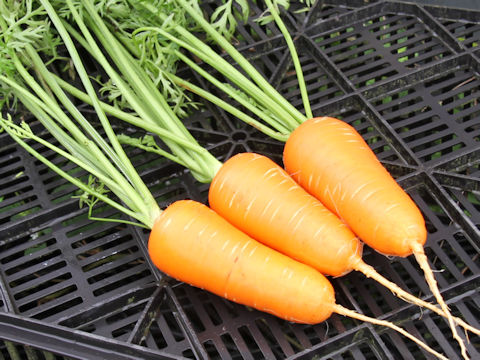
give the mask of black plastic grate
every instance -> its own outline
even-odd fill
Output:
[[[2,275],[7,290],[15,304],[16,312],[35,318],[53,320],[70,313],[74,310],[90,306],[105,298],[110,298],[111,294],[126,291],[134,284],[149,284],[153,278],[136,241],[133,237],[130,229],[120,229],[110,223],[94,224],[83,214],[71,218],[58,224],[21,237],[2,246],[0,257]],[[110,215],[108,211],[102,215]]]
[[[444,161],[447,154],[459,154],[467,148],[475,148],[479,140],[477,121],[478,113],[476,108],[477,100],[478,75],[475,66],[468,55],[462,55],[451,60],[420,70],[401,80],[396,80],[382,84],[365,92],[370,102],[396,133],[414,153],[417,160],[429,165]]]
[[[480,29],[476,12],[469,13],[468,11],[455,9],[448,9],[440,7],[428,7],[428,11],[439,20],[439,21],[465,49],[475,49],[480,45],[478,41]],[[459,12],[463,14],[458,17]]]
[[[442,23],[456,38],[456,39],[462,43],[462,45],[470,49],[475,48],[479,46],[478,40],[480,29],[480,25],[473,23],[460,23],[446,19],[442,19]]]
[[[1,156],[2,160],[0,164],[2,171],[0,177],[1,202],[0,203],[0,224],[2,225],[14,223],[38,212],[45,207],[39,197],[40,189],[36,189],[35,173],[30,173],[30,169],[32,161],[26,152],[25,152],[12,144],[2,147]],[[2,143],[7,143],[9,139],[4,135],[2,135]]]
[[[274,317],[266,315],[226,301],[210,294],[183,285],[175,289],[175,293],[205,348],[211,358],[223,358],[240,353],[245,357],[253,359],[258,358],[275,358],[282,359],[300,352],[331,337],[335,336],[354,326],[353,322],[334,316],[325,323],[316,326],[292,324],[281,321]],[[249,349],[247,353],[242,349]],[[212,332],[213,328],[218,330]]]
[[[68,360],[68,357],[58,356],[50,352],[39,350],[29,346],[24,346],[24,345],[9,341],[0,341],[0,358],[7,360],[15,360],[19,359],[32,360]]]
[[[394,332],[335,315],[318,326],[293,324],[225,300],[165,277],[151,265],[145,249],[148,232],[133,227],[87,220],[87,208],[79,209],[75,189],[11,142],[5,134],[0,134],[0,319],[0,357],[8,359],[126,358],[273,359],[421,359],[429,357],[417,346]],[[385,1],[345,0],[336,2],[318,2],[310,14],[290,12],[286,18],[300,53],[314,114],[339,117],[357,129],[382,162],[418,204],[425,217],[429,235],[426,250],[444,296],[453,313],[480,328],[480,128],[479,109],[480,13]],[[333,281],[338,303],[371,316],[394,321],[451,359],[461,358],[444,319],[403,302],[386,289],[360,274],[352,273]],[[282,145],[207,103],[205,110],[194,114],[186,123],[194,136],[222,161],[241,151],[257,151],[281,163]],[[234,41],[244,55],[300,110],[302,105],[297,83],[285,43],[273,24],[263,26],[251,21],[241,26]],[[128,153],[162,208],[179,199],[189,198],[207,202],[208,184],[199,184],[180,166],[128,147]],[[414,259],[389,259],[365,247],[364,260],[406,290],[429,301],[432,297]],[[44,148],[36,147],[51,160],[80,177],[84,173]],[[480,357],[480,338],[471,334],[468,350],[473,358]],[[106,207],[96,206],[95,216],[121,216]],[[122,131],[138,136],[136,130],[122,127]],[[252,5],[257,17],[264,10]]]
[[[371,14],[363,19],[355,19],[354,23],[350,21],[348,12],[344,17],[343,26],[337,28],[336,23],[341,21],[336,19],[334,24],[323,22],[308,29],[308,34],[315,44],[353,85],[357,88],[363,88],[396,75],[403,74],[424,65],[441,59],[452,54],[451,50],[435,36],[431,30],[416,16],[406,16],[382,11],[376,7],[371,7]]]
[[[310,101],[312,107],[329,101],[345,94],[345,93],[326,72],[322,72],[317,63],[311,56],[305,55],[300,57],[300,60],[305,79]],[[281,80],[278,88],[283,95],[289,98],[291,103],[301,110],[302,106],[302,101],[294,67],[291,63]],[[284,58],[291,62],[288,51],[284,52]]]

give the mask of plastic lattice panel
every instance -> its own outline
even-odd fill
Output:
[[[0,345],[0,357],[7,359],[102,359],[113,356],[117,359],[197,358],[202,359],[421,359],[429,357],[421,348],[392,331],[335,315],[318,325],[296,325],[234,303],[166,277],[151,264],[146,249],[148,233],[136,227],[88,220],[87,209],[78,207],[78,190],[15,145],[5,134],[0,134]],[[307,14],[297,3],[285,17],[298,49],[314,114],[338,117],[356,128],[388,170],[416,202],[425,217],[428,233],[426,251],[442,293],[453,313],[480,328],[480,112],[478,104],[480,100],[480,12],[384,1],[343,0],[317,2]],[[333,280],[337,303],[370,316],[396,322],[450,359],[460,359],[458,345],[452,340],[446,320],[402,301],[382,286],[356,272]],[[247,24],[241,24],[232,42],[289,101],[301,110],[302,104],[294,69],[285,43],[274,24],[262,25],[253,20],[265,11],[260,5],[252,5],[252,17]],[[203,111],[196,112],[186,123],[195,138],[221,161],[243,151],[261,152],[281,164],[283,145],[207,103]],[[207,203],[208,184],[200,184],[180,166],[130,147],[127,152],[162,208],[177,200],[188,198]],[[431,302],[433,298],[414,259],[387,258],[365,247],[364,260],[406,290]],[[86,173],[50,151],[35,145],[44,156],[78,178]],[[480,357],[480,337],[470,334],[468,349],[472,358]],[[98,204],[93,215],[101,217],[121,216],[109,208]],[[134,136],[138,131],[116,125],[118,129]],[[204,86],[202,79],[191,77]]]

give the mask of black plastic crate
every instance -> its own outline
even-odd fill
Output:
[[[147,232],[130,226],[89,221],[86,209],[79,209],[74,188],[15,145],[5,134],[0,134],[0,294],[0,357],[8,359],[158,359],[162,358],[237,359],[415,359],[430,358],[422,349],[392,331],[335,315],[318,326],[293,324],[228,301],[165,277],[150,263],[146,250]],[[480,328],[480,108],[477,103],[480,99],[480,12],[384,1],[318,1],[309,14],[292,12],[285,17],[300,53],[314,114],[339,117],[355,127],[391,173],[415,200],[425,217],[429,234],[426,250],[443,295],[455,315],[460,316],[473,325]],[[447,322],[439,316],[403,302],[380,285],[355,272],[333,280],[338,303],[368,315],[400,323],[408,331],[451,359],[460,359],[457,343],[451,337]],[[206,104],[206,110],[193,115],[187,125],[199,142],[222,160],[242,151],[257,151],[281,163],[282,144],[239,122],[222,111]],[[273,25],[263,27],[251,21],[239,29],[238,47],[296,107],[301,108],[301,100],[286,44]],[[197,183],[182,167],[130,148],[129,154],[162,207],[184,197],[206,202],[208,185]],[[432,300],[421,271],[413,259],[387,258],[365,247],[364,259],[381,273],[415,295]],[[470,334],[468,348],[472,358],[480,357],[480,338]],[[74,173],[76,168],[48,151],[43,152],[54,161]],[[115,215],[113,210],[98,205],[97,214],[104,217]],[[264,10],[254,7],[256,15]]]

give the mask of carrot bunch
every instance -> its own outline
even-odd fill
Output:
[[[321,265],[318,269],[326,274],[337,275],[356,269],[384,283],[389,283],[361,261],[357,261],[361,246],[355,246],[355,235],[380,253],[390,256],[404,256],[414,255],[425,275],[426,280],[441,309],[420,303],[446,317],[454,337],[459,344],[464,358],[468,358],[465,345],[456,328],[460,320],[453,318],[439,290],[423,248],[427,238],[424,219],[418,207],[383,167],[366,143],[354,129],[340,120],[326,117],[314,118],[309,103],[300,63],[292,40],[280,17],[278,10],[270,0],[266,0],[267,6],[282,32],[290,50],[298,78],[306,115],[302,114],[284,99],[232,45],[213,29],[203,17],[184,0],[178,1],[215,42],[241,67],[239,71],[207,45],[201,45],[182,29],[175,28],[176,34],[167,33],[161,29],[153,30],[177,44],[222,74],[231,84],[226,85],[179,51],[178,56],[195,71],[249,112],[243,111],[190,82],[172,75],[172,79],[178,84],[210,101],[273,138],[286,142],[284,153],[285,170],[310,194],[314,196],[344,224],[348,226],[349,230],[333,229],[320,221],[316,223],[319,228],[348,235],[345,244],[336,237],[334,241],[340,241],[342,249],[351,249],[351,256],[341,255],[343,264],[325,269]],[[311,242],[320,241],[322,231],[310,231],[309,235],[301,235],[309,216],[318,209],[310,213],[300,204],[281,215],[280,207],[271,206],[276,200],[265,200],[268,186],[257,192],[258,182],[254,180],[248,184],[252,188],[244,190],[241,183],[248,183],[245,168],[237,181],[230,175],[221,175],[229,165],[228,161],[219,171],[216,177],[229,180],[214,180],[209,198],[211,206],[219,213],[251,236],[301,261],[314,266],[314,262],[324,264],[320,255],[312,250],[316,247],[304,239],[311,237]],[[393,291],[409,301],[419,302],[399,292],[399,288],[389,284]],[[230,197],[226,197],[221,191],[231,182]],[[253,209],[261,197],[265,201],[256,214]],[[289,196],[283,196],[282,207],[290,206],[291,200]],[[284,191],[295,188],[277,185]],[[216,182],[222,190],[216,194]],[[265,177],[276,176],[272,170]],[[477,329],[469,327],[476,334],[480,333]],[[266,214],[271,215],[271,220],[262,216]],[[268,229],[266,224],[276,224]],[[240,163],[238,159],[229,161]],[[261,223],[260,218],[267,222]]]
[[[391,289],[396,294],[407,301],[426,307],[443,316],[448,316],[445,311],[415,297],[382,276],[361,260],[362,244],[351,230],[320,202],[309,195],[289,177],[285,171],[264,157],[254,154],[239,155],[222,165],[207,153],[193,156],[189,162],[178,162],[194,171],[197,175],[199,171],[190,167],[190,163],[208,162],[205,171],[196,177],[204,182],[212,182],[209,193],[209,203],[213,209],[237,227],[259,241],[277,250],[311,266],[326,275],[339,276],[354,270],[360,271]],[[95,11],[85,0],[87,10],[92,16],[89,25],[107,49],[118,41],[114,38]],[[114,115],[133,124],[155,132],[146,119],[133,120],[117,111]],[[135,62],[124,52],[116,50],[112,55],[119,65]],[[88,97],[64,83],[59,83],[62,87],[82,100],[88,102]],[[188,40],[195,36],[180,26],[171,26]],[[186,11],[192,12],[192,16],[209,29],[208,24],[185,3]],[[100,61],[101,57],[92,48],[96,45],[89,41],[86,47],[92,55]],[[186,46],[183,42],[158,27],[159,33]],[[468,330],[480,332],[456,317],[454,320]],[[76,39],[82,44],[86,44],[89,33],[84,29],[85,40],[76,35]],[[209,34],[215,38],[223,39],[214,29]],[[139,144],[122,137],[121,141],[138,146]],[[204,43],[196,45],[208,52],[208,48]],[[331,254],[343,255],[338,259],[332,258]],[[165,14],[151,14],[162,18]],[[309,220],[305,222],[305,213],[309,216]],[[156,132],[162,138],[164,134]],[[304,224],[311,224],[307,229]],[[261,185],[262,191],[257,190]],[[145,150],[151,149],[141,146]],[[219,62],[226,61],[220,58]],[[149,79],[145,78],[146,85]]]
[[[249,189],[245,190],[248,195],[238,195],[243,193],[242,184],[234,184],[231,188],[231,198],[223,190],[219,196],[209,195],[210,205],[224,217],[251,236],[286,254],[317,268],[325,274],[337,276],[355,269],[379,281],[405,300],[424,306],[447,318],[455,337],[462,347],[462,353],[466,356],[465,348],[455,329],[454,322],[478,334],[478,330],[465,323],[460,319],[452,317],[444,303],[438,308],[409,294],[377,273],[372,267],[361,261],[361,244],[356,237],[358,231],[347,221],[348,229],[343,222],[345,218],[337,212],[337,218],[326,210],[327,204],[316,203],[317,211],[314,232],[299,235],[301,226],[295,222],[287,221],[289,216],[300,219],[299,214],[309,208],[298,202],[288,211],[284,210],[290,202],[278,191],[272,193],[264,191],[269,197],[259,201],[260,196]],[[207,33],[238,62],[245,72],[254,79],[254,83],[248,80],[221,57],[185,29],[178,25],[171,25],[179,37],[160,28],[139,29],[139,31],[149,30],[158,33],[183,47],[217,69],[245,91],[246,96],[233,92],[228,94],[274,128],[271,129],[239,111],[235,108],[192,84],[173,76],[172,77],[177,83],[213,101],[269,135],[281,140],[290,139],[290,133],[308,123],[303,115],[284,100],[242,56],[185,1],[178,1]],[[269,226],[258,232],[254,222],[245,221],[245,215],[238,217],[231,210],[231,206],[237,206],[238,211],[248,215],[251,209],[256,206],[264,210],[271,206],[271,198],[283,199],[270,215],[277,220],[268,221]],[[334,248],[343,250],[350,261],[341,261],[330,266],[323,266],[330,253],[318,251],[326,248],[324,244],[336,244]],[[222,90],[228,91],[229,87],[221,83],[179,52],[178,56],[193,68]],[[415,205],[409,204],[413,214],[417,214],[416,227],[424,231],[422,246],[426,238],[426,233],[423,221]],[[269,4],[273,15],[282,29],[293,54],[296,54],[292,42],[273,7]],[[386,249],[375,246],[374,242],[364,239],[362,234],[360,238],[379,251],[386,254],[396,255],[400,252],[394,248]],[[422,266],[431,287],[435,287],[432,273],[423,261]],[[217,167],[208,174],[214,174],[215,179],[227,168],[232,169],[228,162],[221,167]],[[231,171],[231,178],[244,179],[245,167],[240,166],[239,171]],[[283,242],[273,239],[269,234],[288,234]],[[300,81],[302,78],[298,59],[294,56],[294,62]],[[337,185],[335,192],[340,193],[340,186],[335,183],[327,186],[327,191]],[[282,221],[291,225],[288,230],[278,226]],[[219,181],[215,180],[210,189],[210,194],[216,194],[215,184]],[[329,233],[332,228],[337,230],[331,232],[335,236],[319,236],[320,233]],[[311,113],[308,101],[304,101],[306,114]],[[167,14],[153,13],[152,17],[164,18]],[[442,301],[437,288],[434,292],[439,302]],[[337,148],[340,154],[343,146],[340,141]],[[369,214],[362,210],[361,216],[368,218]],[[302,87],[302,98],[308,100]],[[313,236],[310,244],[304,239]],[[364,226],[371,228],[374,220]],[[363,187],[362,183],[357,182],[357,189]],[[265,177],[258,171],[262,182]],[[260,181],[255,179],[254,189]],[[282,189],[271,184],[272,189]],[[250,199],[244,203],[238,199]],[[420,254],[417,259],[425,259]],[[268,107],[269,112],[261,111]],[[309,251],[316,247],[316,252]],[[300,199],[305,196],[298,194]],[[360,142],[358,150],[362,148]],[[107,32],[105,27],[102,32]],[[347,168],[344,173],[349,173]],[[205,182],[210,181],[205,177]]]
[[[20,78],[29,84],[21,84],[16,79],[0,76],[0,81],[11,87],[23,104],[38,118],[66,150],[61,149],[36,136],[26,124],[19,126],[8,119],[1,119],[0,125],[25,149],[90,195],[111,205],[138,221],[137,225],[150,229],[149,252],[153,262],[163,271],[173,277],[238,302],[292,321],[304,323],[317,323],[336,313],[389,327],[403,334],[440,358],[444,357],[394,324],[364,316],[335,304],[333,289],[323,274],[339,276],[355,269],[378,280],[404,299],[429,308],[443,316],[448,316],[448,312],[418,299],[386,280],[361,259],[362,244],[350,228],[320,202],[306,192],[281,168],[265,157],[255,154],[240,154],[222,164],[198,144],[177,119],[165,101],[129,54],[104,26],[90,0],[81,0],[86,12],[92,16],[92,21],[85,23],[71,0],[67,1],[80,32],[73,35],[101,65],[107,74],[117,83],[136,114],[126,113],[99,100],[67,30],[48,0],[42,0],[45,9],[63,39],[87,94],[72,87],[48,71],[33,47],[27,46],[27,57],[18,58],[12,49],[11,54]],[[105,116],[106,112],[157,134],[173,153],[157,148],[156,152],[190,169],[199,181],[212,182],[209,195],[211,210],[204,205],[190,201],[178,201],[162,211],[132,166]],[[24,139],[37,141],[85,169],[110,189],[121,202],[110,199],[98,186],[90,186],[64,172],[36,151]],[[92,104],[107,135],[106,140],[92,128],[78,111],[64,90]],[[29,74],[22,62],[30,60],[40,81]],[[115,60],[120,75],[105,58],[103,50]],[[89,28],[101,39],[103,49],[96,44]],[[459,319],[450,318],[467,329],[477,331]],[[52,92],[61,104],[51,98]],[[76,121],[87,134],[77,127]]]

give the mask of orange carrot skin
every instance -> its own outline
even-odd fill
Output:
[[[373,152],[355,129],[343,121],[329,117],[321,117],[308,120],[294,130],[285,144],[283,157],[285,168],[298,183],[340,217],[368,245],[383,254],[404,257],[412,254],[412,243],[424,244],[427,236],[424,220],[420,211],[408,194],[400,187],[378,160]]]
[[[164,210],[155,223],[150,234],[148,245],[149,253],[154,264],[162,271],[179,280],[200,288],[204,289],[238,303],[246,305],[290,321],[313,324],[321,322],[330,317],[335,301],[333,287],[327,279],[317,271],[255,241],[233,226],[207,206],[191,200],[182,200],[172,204]]]
[[[361,242],[339,218],[303,189],[289,176],[283,168],[264,156],[252,153],[241,153],[227,160],[216,174],[210,186],[209,201],[211,208],[235,226],[256,240],[318,270],[323,274],[334,276],[340,276],[352,270],[354,263],[361,260],[362,248]]]

